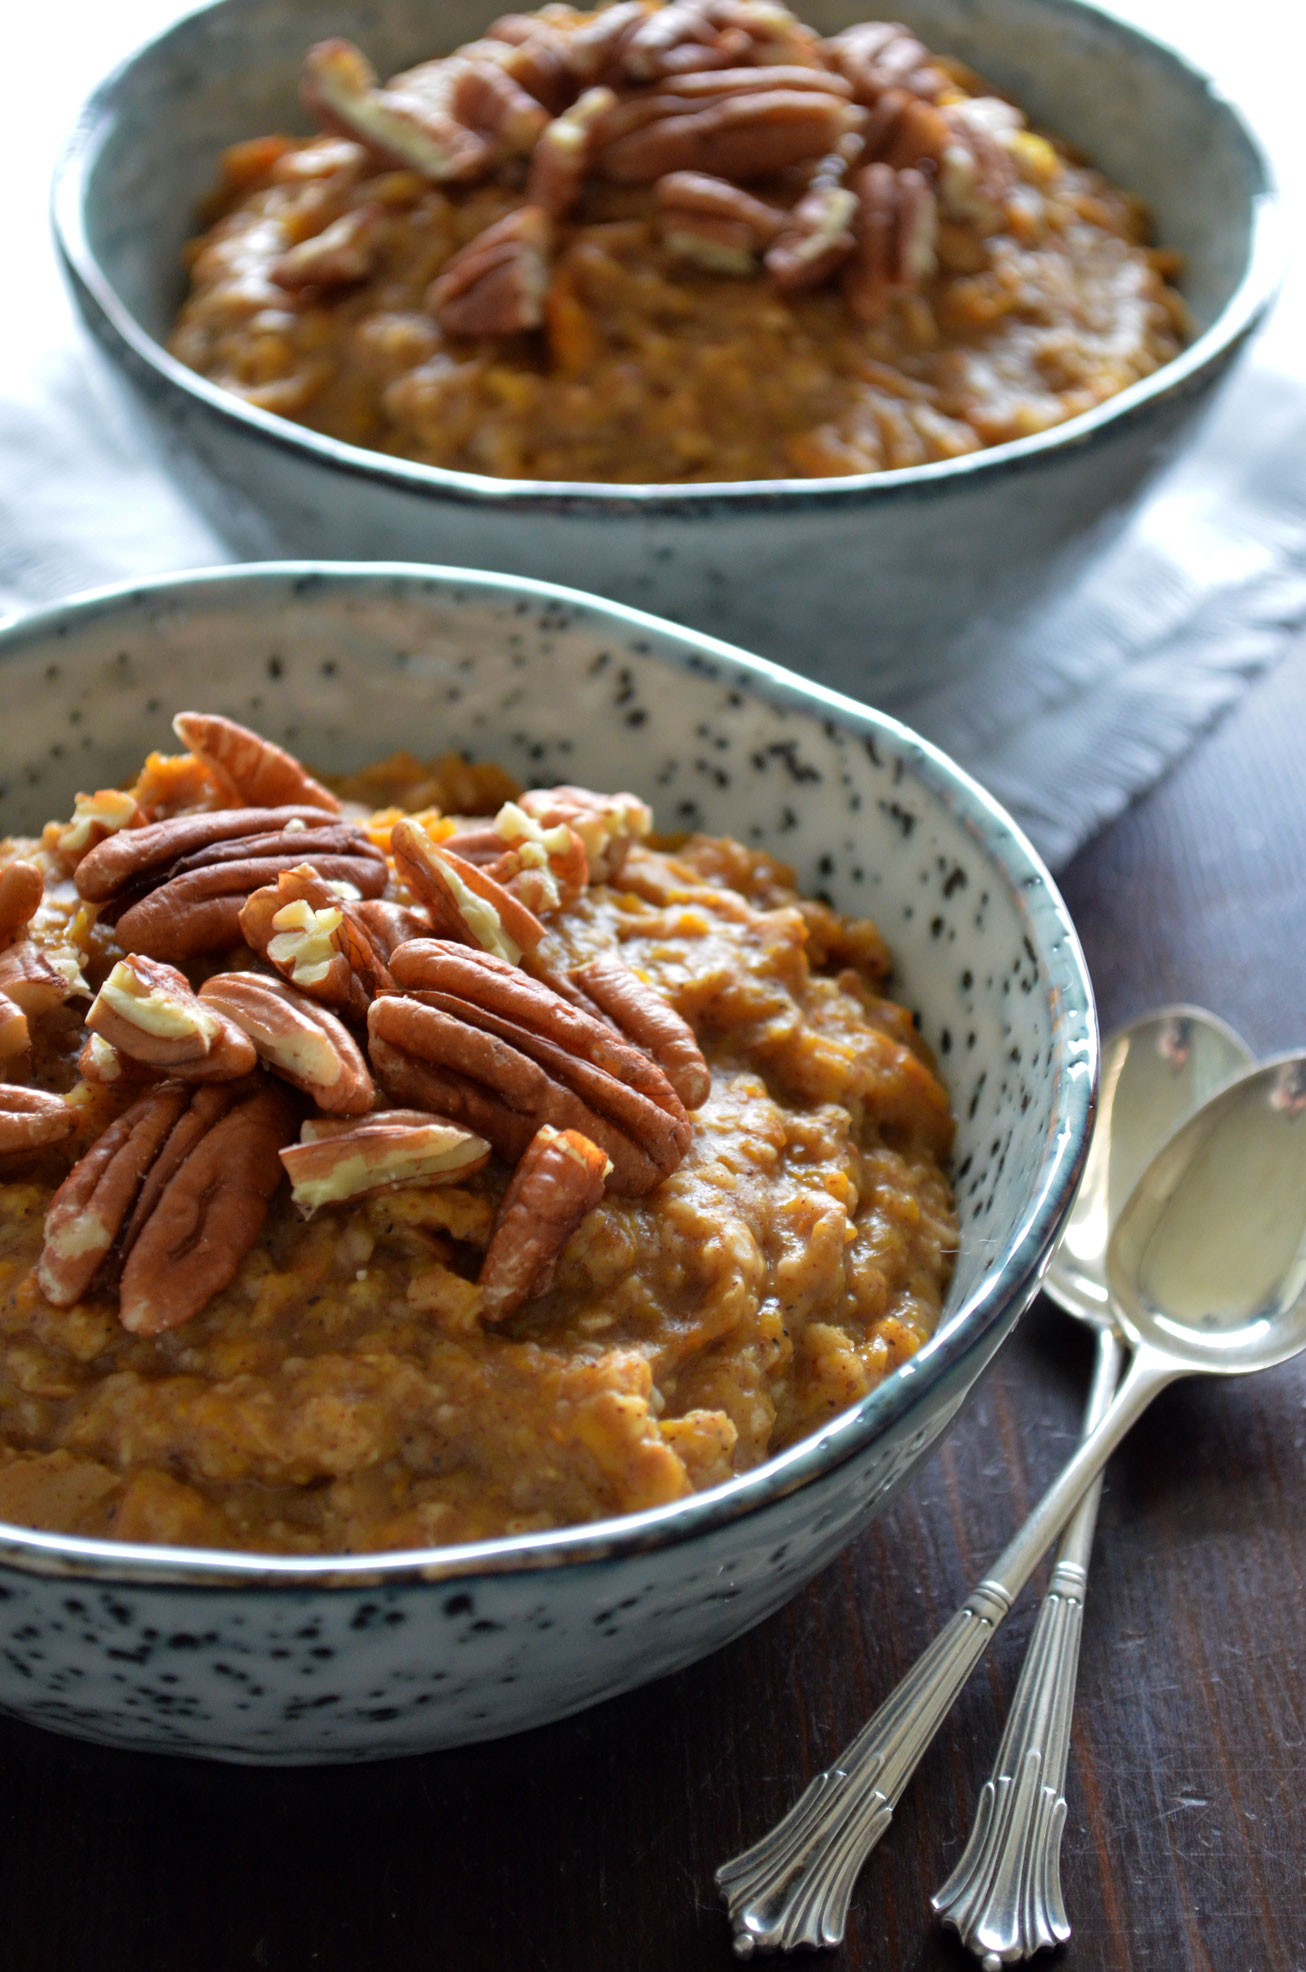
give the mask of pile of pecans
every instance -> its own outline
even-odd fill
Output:
[[[716,273],[765,275],[781,291],[796,292],[839,280],[852,315],[870,324],[934,273],[939,223],[964,227],[980,241],[1003,225],[1005,198],[1017,181],[1010,140],[1024,130],[1022,114],[1002,99],[972,96],[901,23],[867,22],[823,39],[775,0],[617,0],[593,14],[558,4],[496,20],[481,39],[381,83],[361,50],[339,38],[312,47],[304,69],[303,102],[323,130],[354,140],[380,168],[406,168],[434,182],[465,185],[493,177],[520,186],[521,203],[453,256],[427,290],[427,307],[450,336],[492,336],[534,330],[543,322],[554,249],[588,182],[651,188],[663,241],[671,255]],[[287,252],[272,271],[284,288],[328,291],[368,277],[383,213],[363,204]]]
[[[184,1324],[237,1275],[284,1180],[306,1215],[384,1188],[466,1179],[496,1155],[512,1167],[479,1274],[478,1316],[492,1325],[547,1288],[567,1238],[609,1190],[627,1197],[649,1192],[682,1161],[711,1078],[690,1028],[613,950],[574,968],[551,967],[542,949],[549,918],[613,875],[653,818],[639,799],[569,787],[530,790],[485,824],[442,833],[411,816],[393,823],[387,849],[289,754],[225,717],[182,713],[173,725],[190,752],[170,765],[179,791],[159,819],[118,789],[79,797],[71,822],[47,830],[42,853],[57,880],[75,886],[81,952],[97,951],[103,981],[91,992],[71,947],[35,936],[50,873],[24,859],[0,870],[0,1073],[0,1154],[42,1150],[75,1134],[88,1092],[103,1091],[111,1121],[74,1165],[48,1208],[37,1282],[47,1301],[68,1308],[92,1289],[116,1288],[122,1325],[147,1336]],[[33,1085],[33,1053],[42,1016],[85,999],[79,1085],[67,1098]]]

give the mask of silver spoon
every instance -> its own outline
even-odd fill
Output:
[[[1108,1249],[1107,1278],[1119,1325],[1135,1356],[1106,1413],[995,1565],[834,1767],[816,1778],[786,1817],[754,1846],[716,1873],[734,1926],[736,1954],[839,1943],[854,1882],[864,1858],[887,1828],[908,1778],[1019,1592],[1127,1432],[1161,1389],[1184,1375],[1243,1374],[1275,1366],[1306,1350],[1306,1051],[1254,1068],[1208,1102],[1163,1149],[1129,1197]]]
[[[982,1790],[969,1840],[953,1872],[932,1899],[933,1907],[990,1972],[1069,1939],[1058,1864],[1067,1810],[1064,1796],[1084,1599],[1101,1487],[1094,1483],[1063,1533],[992,1771]],[[1250,1048],[1228,1025],[1200,1008],[1180,1004],[1142,1015],[1104,1041],[1098,1110],[1092,1145],[1072,1211],[1052,1257],[1043,1289],[1064,1311],[1095,1328],[1096,1354],[1083,1428],[1086,1436],[1105,1413],[1118,1384],[1126,1353],[1111,1316],[1105,1266],[1110,1233],[1142,1170],[1186,1119],[1255,1059]]]

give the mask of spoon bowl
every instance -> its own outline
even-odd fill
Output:
[[[1097,1327],[1114,1326],[1105,1271],[1111,1232],[1145,1167],[1182,1123],[1255,1060],[1251,1049],[1231,1027],[1200,1007],[1179,1004],[1147,1012],[1104,1040],[1096,1122],[1083,1178],[1044,1282],[1044,1291],[1066,1312]]]
[[[1244,1075],[1206,1104],[1176,1135],[1145,1172],[1121,1214],[1108,1252],[1107,1277],[1121,1327],[1135,1347],[1168,1358],[1173,1373],[1243,1374],[1275,1366],[1306,1348],[1306,1053],[1276,1058]]]

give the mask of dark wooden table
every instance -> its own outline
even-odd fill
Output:
[[[0,1721],[0,1968],[16,1972],[616,1972],[718,1972],[733,1963],[712,1869],[763,1829],[889,1692],[1070,1450],[1090,1356],[1080,1332],[1039,1303],[936,1457],[887,1515],[786,1610],[704,1664],[562,1725],[472,1751],[354,1770],[253,1771],[107,1752]],[[1065,1972],[1306,1972],[1306,1365],[1242,1385],[1173,1389],[1110,1468],[1084,1640],[1063,1869],[1074,1933]],[[1077,858],[1063,885],[1087,946],[1106,1028],[1163,999],[1192,998],[1226,1015],[1262,1052],[1306,1042],[1306,642],[1163,785]],[[1023,1602],[932,1749],[857,1889],[847,1944],[831,1972],[954,1972],[972,1962],[929,1919],[928,1898],[956,1859],[1033,1618]]]

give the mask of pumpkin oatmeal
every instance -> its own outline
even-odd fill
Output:
[[[1144,210],[958,63],[929,51],[901,24],[869,21],[824,39],[773,0],[621,0],[592,14],[559,4],[493,21],[482,39],[381,83],[363,51],[338,38],[309,50],[301,94],[322,135],[255,137],[228,150],[190,257],[190,290],[169,343],[182,362],[254,405],[360,447],[474,474],[577,482],[675,483],[863,473],[944,460],[1048,428],[1105,400],[1174,357],[1187,331],[1174,254],[1150,248]]]
[[[71,819],[0,850],[0,1518],[64,1532],[255,1551],[338,1553],[416,1547],[574,1524],[665,1503],[753,1467],[864,1395],[932,1332],[950,1271],[957,1230],[945,1166],[953,1132],[947,1101],[908,1015],[884,995],[891,961],[875,928],[799,894],[783,866],[728,839],[657,840],[642,800],[567,787],[521,791],[493,767],[399,757],[328,788],[285,753],[225,718],[183,713],[174,723],[187,751],[152,755],[131,787],[79,796]]]

